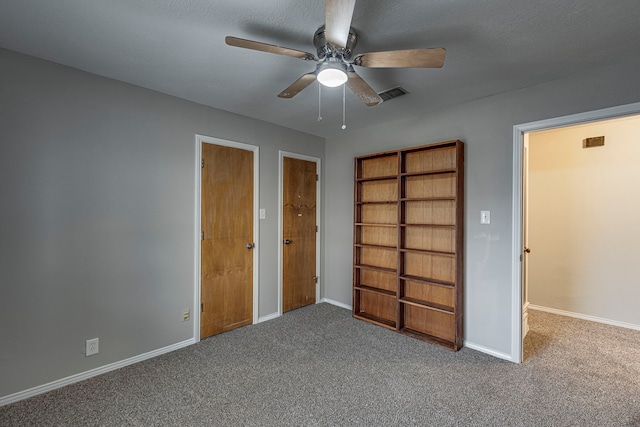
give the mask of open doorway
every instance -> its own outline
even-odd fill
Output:
[[[514,261],[513,265],[512,350],[512,361],[521,363],[523,356],[523,342],[526,331],[528,314],[527,309],[530,298],[527,282],[532,277],[527,272],[533,264],[529,265],[530,257],[537,255],[535,246],[528,241],[527,224],[531,212],[527,205],[527,184],[532,179],[527,170],[527,162],[530,158],[527,154],[531,147],[527,148],[527,140],[531,141],[531,136],[555,129],[585,125],[616,118],[626,118],[640,113],[640,103],[521,125],[514,126],[513,225],[513,249]],[[585,289],[581,289],[585,295],[579,295],[571,301],[573,310],[582,310],[601,301],[603,297],[595,297]],[[596,228],[596,223],[582,212],[570,214],[579,216],[580,221],[585,221],[587,227]],[[576,262],[581,262],[580,254],[575,249],[576,244],[572,243],[572,247],[564,250],[570,252],[570,257],[576,258]],[[605,188],[596,189],[592,186],[587,188],[587,196],[602,193],[609,194]],[[558,160],[561,156],[556,145],[555,150],[544,154]],[[606,204],[611,209],[625,209],[618,204],[613,204],[609,201],[600,201],[601,205]],[[629,197],[630,181],[621,191]],[[564,297],[550,297],[553,305]],[[576,311],[557,309],[565,313],[583,314]],[[613,303],[609,303],[603,310],[611,312]],[[598,263],[589,260],[591,268],[598,268]],[[554,237],[562,239],[563,234],[556,231]],[[620,228],[626,227],[618,221],[615,225]],[[581,242],[581,246],[588,248],[588,242]],[[581,151],[584,141],[583,137],[579,142]],[[568,256],[555,254],[561,260]],[[593,319],[597,318],[606,319],[596,315],[591,315]],[[542,298],[541,291],[534,298]],[[566,289],[563,295],[566,300]],[[601,256],[600,263],[605,260]],[[584,232],[578,235],[584,237]],[[569,198],[573,199],[573,192]],[[575,280],[571,286],[575,287]],[[531,254],[526,250],[531,249]],[[606,273],[607,269],[601,268]],[[590,135],[586,137],[602,135]],[[537,309],[543,306],[537,305]]]
[[[640,298],[640,289],[635,278],[640,276],[640,265],[636,261],[635,245],[640,239],[640,228],[633,226],[640,208],[640,196],[632,183],[640,182],[640,170],[637,166],[640,155],[640,114],[525,134],[524,161],[524,198],[523,221],[525,261],[523,265],[523,334],[526,338],[530,309],[640,330],[640,316],[635,302]]]

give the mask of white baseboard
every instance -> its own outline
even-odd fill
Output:
[[[342,303],[331,299],[325,298],[323,298],[318,302],[323,303],[328,303],[339,307],[344,308],[348,310],[352,310],[352,306],[347,304]]]
[[[281,316],[280,313],[276,312],[274,313],[260,317],[258,319],[257,323],[260,323],[275,319]]]
[[[464,346],[477,351],[502,359],[509,361],[513,361],[513,360],[510,354],[503,353],[486,347],[475,344],[471,342],[465,341]],[[345,309],[352,310],[352,306],[327,298],[324,298],[320,300],[320,304],[321,303],[325,302]]]
[[[327,303],[343,308],[350,310],[351,310],[351,306],[337,301],[325,298],[323,298],[316,303]],[[272,320],[281,316],[281,314],[277,312],[261,317],[260,317],[257,322],[257,323],[261,323],[267,321]]]
[[[117,369],[143,361],[197,343],[194,338],[187,340],[165,347],[123,360],[106,365],[51,382],[9,395],[0,398],[0,407],[41,394],[94,377]]]
[[[517,363],[510,354],[503,353],[471,342],[464,340],[464,347],[484,353],[501,359]]]
[[[534,310],[542,311],[565,316],[606,324],[640,331],[640,325],[632,324],[598,317],[587,315],[551,308],[530,304],[528,308]]]
[[[509,361],[513,361],[513,360],[510,354],[503,353],[486,347],[475,344],[471,342],[465,341],[464,346],[477,351],[505,360]],[[325,302],[345,309],[352,310],[352,306],[327,298],[323,298],[320,302],[321,303]]]

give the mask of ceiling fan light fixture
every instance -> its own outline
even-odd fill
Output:
[[[323,85],[329,87],[337,87],[343,85],[348,79],[347,75],[341,64],[327,64],[318,72],[317,77],[318,82]]]

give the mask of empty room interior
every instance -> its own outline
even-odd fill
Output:
[[[0,5],[0,425],[599,425],[640,425],[640,271],[636,257],[640,135],[640,6],[638,0],[514,1],[251,0],[238,2],[186,0],[83,1],[3,0]]]

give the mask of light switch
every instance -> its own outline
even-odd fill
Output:
[[[259,217],[261,220],[266,219],[266,209],[260,209],[259,212]]]
[[[491,221],[490,215],[490,211],[488,210],[484,210],[486,211],[481,211],[481,224],[490,224],[490,219]]]

